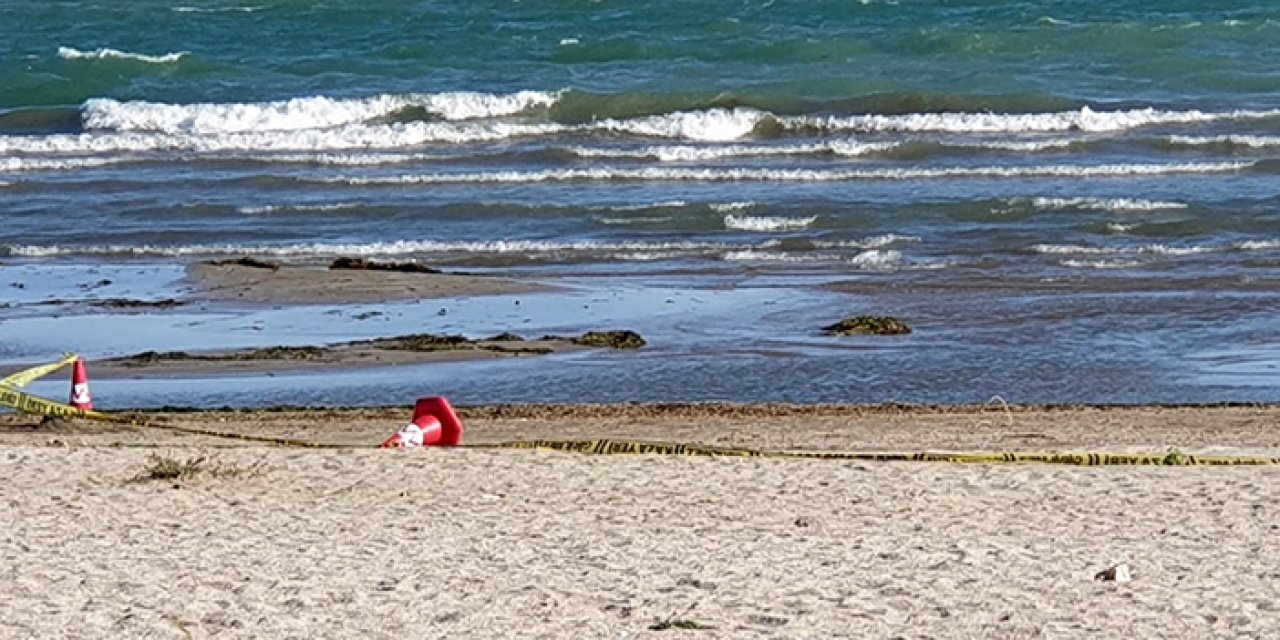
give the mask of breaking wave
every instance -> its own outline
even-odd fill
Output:
[[[1157,125],[1204,123],[1225,120],[1244,120],[1280,117],[1280,110],[1237,110],[1222,112],[1206,112],[1198,110],[1174,111],[1149,108],[1113,111],[1096,111],[1086,106],[1078,110],[1048,113],[1012,114],[986,113],[919,113],[899,115],[866,115],[815,117],[807,116],[778,118],[788,128],[829,131],[882,132],[936,132],[1001,134],[1065,132],[1069,131],[1108,132]]]
[[[1230,247],[1196,246],[1187,246],[1179,247],[1157,244],[1123,247],[1106,247],[1079,245],[1039,244],[1031,246],[1031,250],[1036,253],[1052,255],[1148,255],[1183,256],[1210,253],[1220,251]]]
[[[90,51],[84,51],[68,47],[59,47],[57,53],[58,57],[67,60],[94,60],[111,59],[128,60],[153,64],[169,64],[179,62],[190,53],[182,52],[169,53],[157,56],[127,52],[110,48],[101,48]]]
[[[817,220],[817,216],[810,216],[801,218],[737,216],[731,214],[724,217],[723,222],[726,229],[759,232],[773,232],[797,230],[807,228]]]
[[[1121,198],[1103,198],[1083,197],[1061,198],[1037,197],[1032,199],[1032,206],[1038,209],[1079,209],[1117,211],[1145,211],[1179,209],[1184,209],[1188,207],[1187,203],[1166,201],[1155,201],[1139,199]]]
[[[831,155],[853,157],[891,150],[899,146],[898,142],[861,143],[851,140],[838,140],[818,143],[782,145],[736,145],[714,146],[672,145],[651,146],[635,149],[617,148],[574,147],[569,150],[580,157],[595,158],[620,158],[653,159],[664,162],[686,162],[715,160],[731,158],[806,155]]]
[[[1275,147],[1280,146],[1280,136],[1236,135],[1223,135],[1219,136],[1171,136],[1167,139],[1171,145],[1199,147],[1200,146],[1238,147],[1254,149]]]
[[[340,177],[323,179],[322,182],[362,185],[449,184],[511,184],[582,181],[753,181],[809,182],[864,180],[893,180],[953,178],[1015,177],[1109,177],[1163,175],[1189,173],[1213,173],[1237,171],[1253,166],[1254,162],[1205,162],[1200,163],[1073,165],[951,167],[931,168],[807,169],[729,168],[689,168],[659,167],[637,168],[607,167],[513,171],[442,173],[383,177]]]
[[[209,134],[321,129],[364,123],[389,118],[406,109],[418,108],[445,120],[467,120],[516,114],[531,108],[549,106],[558,99],[558,93],[523,91],[511,94],[493,94],[474,92],[451,92],[431,94],[386,94],[360,99],[343,99],[315,96],[260,103],[213,103],[175,104],[139,101],[123,102],[107,98],[95,98],[85,102],[82,112],[83,127],[92,130]]]

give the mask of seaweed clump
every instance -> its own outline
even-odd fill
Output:
[[[206,263],[215,266],[240,266],[252,268],[268,269],[274,271],[280,269],[280,264],[275,262],[263,260],[246,256],[238,258],[215,261],[210,261]]]
[[[352,257],[338,257],[329,264],[329,270],[360,270],[389,271],[409,273],[441,274],[440,270],[422,264],[411,262],[380,262]]]
[[[851,318],[847,318],[823,328],[824,332],[830,335],[902,335],[911,333],[912,329],[904,322],[896,318],[885,316],[857,316]]]
[[[102,300],[90,302],[92,306],[98,307],[119,309],[142,308],[168,309],[183,305],[186,303],[170,298],[159,300],[151,301],[121,298],[108,298]]]
[[[590,331],[570,340],[575,344],[594,347],[602,347],[618,349],[639,349],[647,343],[638,333],[628,330],[613,330],[611,331]]]
[[[180,351],[157,352],[153,350],[113,359],[127,366],[154,364],[165,361],[193,361],[216,362],[268,360],[308,360],[321,359],[330,351],[326,348],[309,346],[296,347],[275,346],[221,354],[212,353],[196,354]]]
[[[424,333],[377,339],[370,341],[371,345],[378,349],[412,351],[432,351],[466,349],[475,347],[475,342],[461,335],[441,335]]]

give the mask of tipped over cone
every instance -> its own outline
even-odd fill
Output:
[[[92,399],[88,383],[86,370],[83,358],[77,358],[72,372],[70,400],[69,404],[79,409],[86,411],[93,411]]]
[[[431,446],[457,446],[461,444],[463,429],[462,423],[446,398],[442,396],[420,397],[415,404],[413,417],[410,422],[396,433],[380,444],[380,448],[411,448]]]
[[[389,438],[380,444],[380,448],[414,448],[435,445],[440,441],[442,431],[440,421],[430,415],[417,417]]]

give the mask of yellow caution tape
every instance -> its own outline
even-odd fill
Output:
[[[1117,465],[1280,465],[1280,457],[1218,456],[1201,456],[1172,451],[1164,454],[1152,453],[1076,452],[1047,453],[1035,452],[873,452],[782,450],[776,451],[718,447],[682,443],[603,440],[543,440],[521,441],[481,445],[466,445],[471,447],[529,449],[601,455],[665,455],[810,459],[954,463],[969,464],[1032,463],[1090,466]]]
[[[84,418],[105,421],[116,421],[117,419],[110,415],[90,410],[85,410],[71,405],[50,400],[21,391],[15,388],[0,386],[0,406],[10,407],[24,413],[49,416],[61,418]]]
[[[284,446],[316,448],[351,448],[346,446],[320,443],[297,439],[283,438],[201,429],[160,424],[83,409],[30,394],[11,387],[0,386],[0,406],[9,407],[24,413],[67,419],[79,418],[124,425],[157,429],[180,433],[259,442]]]
[[[39,378],[59,370],[75,362],[79,356],[73,353],[66,353],[62,359],[56,362],[27,369],[13,374],[0,380],[0,387],[20,388]]]
[[[1201,456],[1172,451],[1164,453],[1064,452],[869,452],[843,451],[768,450],[722,447],[685,443],[597,439],[593,440],[536,440],[483,444],[461,445],[467,448],[495,448],[543,450],[598,455],[664,455],[918,462],[973,464],[1030,463],[1090,466],[1115,465],[1280,465],[1280,457],[1218,456]],[[124,425],[157,429],[180,433],[304,448],[364,448],[355,446],[322,443],[298,439],[274,437],[160,424],[83,409],[29,394],[16,388],[74,362],[78,355],[68,354],[57,362],[21,371],[0,381],[0,405],[26,413],[64,418],[81,418]]]

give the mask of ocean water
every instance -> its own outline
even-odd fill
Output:
[[[152,349],[311,343],[417,331],[640,329],[651,341],[644,351],[350,373],[193,380],[103,382],[97,393],[118,405],[390,404],[422,392],[447,393],[465,402],[682,400],[912,402],[1182,403],[1280,401],[1280,9],[1244,3],[1128,0],[1107,3],[886,1],[830,2],[445,2],[145,1],[0,4],[0,363],[40,361],[72,348],[94,358]],[[565,286],[565,292],[520,299],[422,301],[378,307],[180,310],[164,314],[109,312],[90,303],[108,297],[158,299],[180,294],[182,265],[241,254],[320,265],[337,256],[419,261],[449,269],[530,277]],[[856,314],[897,314],[917,329],[908,337],[836,339],[820,335],[820,326]]]

